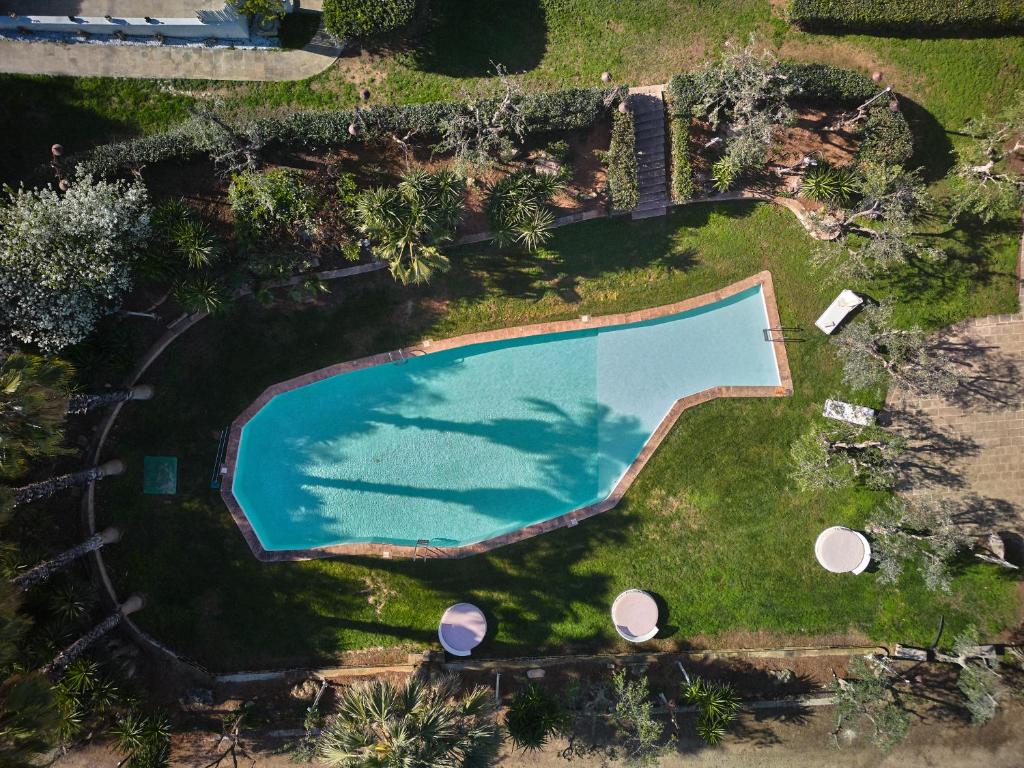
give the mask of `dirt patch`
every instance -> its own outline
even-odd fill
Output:
[[[805,157],[809,156],[826,162],[834,166],[847,166],[853,163],[858,149],[858,141],[853,134],[845,130],[831,130],[838,115],[819,110],[803,109],[797,112],[794,124],[782,130],[769,152],[769,167],[788,168],[798,163]]]

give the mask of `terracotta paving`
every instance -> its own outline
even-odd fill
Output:
[[[962,366],[966,380],[950,398],[920,398],[899,390],[891,391],[887,403],[894,426],[908,434],[912,450],[903,468],[900,490],[908,494],[936,494],[959,501],[964,522],[982,530],[1007,529],[1024,534],[1024,355],[1024,313],[977,318],[952,327],[940,335],[936,342],[950,351]],[[1024,240],[1017,275],[1024,264]]]
[[[300,560],[345,555],[372,555],[384,557],[413,557],[426,554],[415,547],[378,543],[356,543],[301,550],[268,551],[264,549],[232,490],[235,466],[243,427],[275,395],[343,373],[395,362],[410,356],[493,341],[641,322],[693,309],[722,300],[757,285],[761,285],[771,328],[781,326],[771,274],[766,271],[716,291],[671,304],[633,312],[501,329],[440,340],[426,340],[413,346],[334,365],[269,387],[231,425],[227,446],[221,495],[254,555],[262,561]],[[602,501],[492,539],[460,547],[429,547],[430,556],[455,558],[477,554],[563,527],[570,527],[616,506],[686,408],[720,397],[779,397],[792,395],[792,381],[784,343],[776,343],[775,347],[780,376],[780,387],[714,387],[678,400],[608,497]]]

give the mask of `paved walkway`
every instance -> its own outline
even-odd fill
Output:
[[[936,343],[950,352],[961,363],[966,379],[956,393],[948,398],[920,398],[899,390],[891,390],[886,409],[892,413],[893,425],[907,433],[913,448],[903,468],[902,490],[907,493],[935,493],[959,500],[965,521],[990,530],[992,526],[1013,529],[1024,535],[1024,313],[973,319],[951,328],[939,336]],[[1024,274],[1024,243],[1022,239],[1018,276]],[[1019,296],[1024,302],[1024,281]]]
[[[249,81],[283,81],[307,79],[329,68],[341,53],[341,49],[332,41],[326,43],[322,35],[300,50],[211,48],[178,46],[112,45],[39,41],[27,42],[0,38],[0,72],[24,74],[147,78],[154,79],[203,79]]]

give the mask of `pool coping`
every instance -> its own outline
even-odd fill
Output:
[[[479,554],[561,528],[574,526],[617,505],[685,410],[720,397],[785,397],[794,393],[785,342],[773,340],[780,382],[778,386],[716,386],[677,400],[606,498],[556,517],[501,535],[459,547],[412,546],[387,543],[359,542],[305,549],[265,550],[233,491],[234,474],[242,430],[261,408],[277,395],[344,373],[403,360],[410,356],[488,342],[642,322],[690,310],[721,301],[756,286],[761,286],[770,328],[780,328],[781,324],[771,272],[762,272],[717,290],[671,304],[630,312],[519,326],[463,335],[440,340],[426,339],[411,346],[336,364],[270,386],[235,419],[230,428],[224,461],[221,495],[242,535],[255,557],[264,562],[294,561],[350,555],[407,558],[418,556],[460,558]]]

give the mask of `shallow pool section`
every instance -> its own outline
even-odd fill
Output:
[[[411,546],[425,539],[435,546],[458,547],[496,537],[598,502],[608,496],[678,399],[715,387],[772,387],[781,384],[774,346],[763,334],[770,324],[760,283],[730,297],[692,310],[637,323],[477,343],[335,375],[273,396],[243,425],[238,445],[231,490],[265,551],[307,549],[370,541]]]

